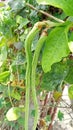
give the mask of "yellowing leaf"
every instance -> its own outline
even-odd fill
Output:
[[[62,95],[62,93],[57,91],[55,91],[53,95],[53,96],[56,102],[57,101],[58,101]]]
[[[8,39],[7,44],[9,47],[12,43],[13,45],[16,41],[17,43],[17,38],[15,37],[10,38],[12,39]]]
[[[18,79],[17,79],[13,80],[13,82],[11,84],[12,87],[16,87],[21,88],[23,89],[24,87],[24,80],[20,80],[18,83]]]

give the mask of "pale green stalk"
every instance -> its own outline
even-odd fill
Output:
[[[34,103],[35,111],[34,123],[33,128],[32,130],[36,130],[37,122],[38,124],[39,114],[39,108],[37,98],[35,86],[36,74],[36,69],[37,65],[40,52],[43,45],[46,39],[46,37],[47,37],[45,32],[44,31],[40,38],[37,44],[36,50],[35,50],[32,62],[32,69],[31,82],[32,94]]]

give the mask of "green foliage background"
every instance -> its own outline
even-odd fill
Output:
[[[68,93],[70,98],[73,99],[73,46],[73,4],[72,0],[66,0],[68,1],[62,0],[45,0],[45,4],[43,0],[25,0],[27,1],[21,0],[9,0],[9,2],[0,2],[0,95],[0,109],[4,115],[2,120],[4,120],[7,124],[8,126],[13,128],[16,130],[18,130],[18,128],[23,129],[24,122],[24,118],[23,116],[25,107],[24,105],[26,89],[26,72],[27,62],[25,48],[25,41],[29,33],[36,22],[47,20],[45,21],[51,20],[51,22],[57,23],[56,27],[49,28],[46,40],[41,50],[41,51],[37,65],[36,72],[36,90],[37,94],[44,91],[48,92],[52,92],[56,91],[61,93],[63,85],[67,84],[71,86]],[[18,120],[13,123],[8,121],[6,117],[6,114],[11,107],[15,107],[18,108],[19,112],[19,116]],[[25,3],[29,3],[39,10],[45,11],[62,20],[64,20],[64,23],[60,23],[54,22],[56,21],[52,19],[35,10],[33,10]],[[40,33],[38,32],[32,43],[31,51],[33,56],[36,49],[37,43],[40,36],[41,30]],[[62,120],[63,114],[59,111],[58,115],[60,119],[61,120]],[[70,41],[72,44],[72,46],[70,46]],[[21,105],[22,107],[24,109],[21,109]],[[2,121],[1,122],[1,127],[2,125]],[[4,109],[3,111],[1,110]],[[21,126],[22,123],[22,128]]]

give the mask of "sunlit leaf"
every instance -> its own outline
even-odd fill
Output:
[[[51,68],[52,64],[57,62],[61,61],[63,57],[65,57],[69,54],[68,41],[66,29],[65,27],[58,27],[54,29],[53,29],[48,36],[48,38],[47,38],[43,53],[42,62],[42,67],[45,73],[46,72],[47,72],[51,70]]]
[[[21,95],[16,91],[14,89],[11,93],[11,97],[16,98],[14,99],[20,100],[21,99]]]
[[[8,120],[8,121],[12,121],[17,120],[20,116],[21,115],[20,112],[20,108],[16,107],[11,107],[13,108],[10,108],[6,114],[6,116]]]
[[[5,71],[5,72],[0,73],[0,82],[2,82],[6,80],[10,75],[10,72],[9,71]]]
[[[68,90],[68,94],[71,100],[72,98],[73,100],[73,85],[71,85]]]
[[[68,45],[71,52],[73,53],[73,41],[69,41],[71,42],[68,42]]]

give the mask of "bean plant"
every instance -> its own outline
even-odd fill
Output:
[[[0,19],[0,74],[0,91],[2,92],[2,96],[1,103],[5,101],[5,110],[6,108],[5,115],[5,119],[9,121],[18,121],[18,124],[23,125],[23,127],[19,129],[27,130],[29,129],[29,120],[30,116],[29,107],[30,109],[31,95],[32,97],[32,101],[34,104],[34,121],[33,125],[32,130],[36,130],[36,129],[39,124],[40,127],[40,119],[43,113],[40,112],[40,108],[37,97],[39,96],[41,92],[46,92],[51,94],[52,92],[52,97],[57,105],[61,102],[60,101],[65,85],[68,85],[68,94],[70,99],[72,100],[73,98],[73,55],[72,57],[73,51],[73,4],[72,0],[50,0],[37,0],[33,2],[32,0],[14,0],[16,1],[11,0],[6,3],[4,2],[0,2],[0,7],[1,5],[0,12],[1,12]],[[61,11],[61,15],[56,17],[44,11],[45,8],[47,12],[48,10],[51,6],[55,9],[58,9],[58,12]],[[55,106],[54,107],[54,112],[51,118],[50,124],[49,125],[47,129],[51,130],[52,123],[57,110],[57,106]],[[40,86],[39,91],[36,84],[37,80],[37,76],[38,74],[39,81],[38,86]],[[24,102],[25,103],[21,105],[21,107],[19,102],[23,98]],[[62,118],[62,114],[59,110],[59,115],[60,121]],[[40,16],[44,14],[45,18],[45,19]],[[35,15],[34,19],[32,14],[36,14]],[[51,102],[53,102],[51,98],[50,97]],[[2,104],[0,108],[3,108]],[[40,71],[39,69],[38,65],[39,67],[40,65]],[[6,101],[7,99],[8,101],[7,103]],[[9,107],[7,106],[9,103]],[[21,119],[22,123],[20,123]],[[34,44],[35,41],[35,46]],[[46,104],[45,102],[44,105]],[[11,113],[11,118],[10,116]]]

